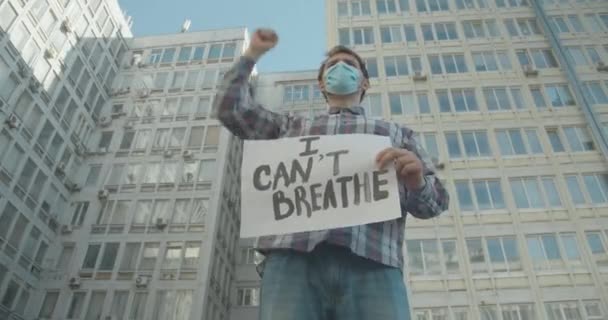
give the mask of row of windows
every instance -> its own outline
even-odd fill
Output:
[[[420,28],[415,24],[384,25],[380,26],[377,34],[374,27],[338,28],[338,42],[343,45],[370,45],[377,42],[382,44],[397,43],[415,44],[420,41],[430,42],[461,39],[463,34],[465,39],[485,39],[491,37],[499,37],[503,34],[507,34],[512,37],[523,37],[544,34],[535,18],[505,18],[503,21],[506,32],[500,29],[496,19],[474,20],[466,20],[461,22],[460,26],[455,22],[450,21],[420,24]],[[553,17],[551,21],[556,25],[556,29],[561,33],[575,33],[590,30],[597,32],[603,32],[608,31],[608,14],[587,14],[583,24],[577,15],[559,16]],[[585,30],[584,25],[588,25]]]
[[[222,79],[227,68],[205,68],[201,69],[187,71],[161,72],[143,75],[144,79],[144,84],[150,87],[139,92],[141,95],[144,91],[148,94],[153,93],[167,92],[171,93],[185,91],[211,90],[216,87],[218,80]],[[117,80],[114,86],[116,88],[113,92],[114,97],[122,94],[130,92],[135,79],[133,75],[128,74]]]
[[[81,278],[92,277],[95,272],[95,279],[110,279],[113,271],[118,265],[116,280],[132,280],[136,272],[140,275],[144,274],[149,275],[153,273],[157,266],[157,260],[159,264],[158,280],[195,280],[199,263],[201,241],[169,241],[161,248],[160,242],[129,242],[122,245],[118,242],[94,243],[89,244],[79,273]]]
[[[20,267],[38,277],[41,271],[41,267],[47,252],[49,245],[42,233],[38,228],[30,224],[30,220],[22,213],[20,213],[14,205],[9,202],[7,202],[3,210],[0,214],[0,249],[3,249],[6,256],[17,261]]]
[[[161,162],[137,163],[115,163],[106,174],[104,185],[109,188],[115,188],[116,186],[129,185],[129,186],[143,184],[143,185],[166,184],[173,185],[177,183],[184,184],[203,184],[208,187],[213,179],[217,174],[216,162],[215,159],[203,159],[205,160],[179,161],[168,160]],[[92,164],[84,184],[85,187],[96,187],[99,183],[103,165]]]
[[[411,75],[428,71],[433,75],[440,75],[475,72],[513,71],[511,53],[507,50],[490,51],[474,51],[470,53],[470,59],[468,53],[457,52],[440,54],[427,54],[425,60],[424,56],[410,55],[384,56],[379,60],[383,62],[384,68],[383,78],[399,77]],[[516,50],[514,58],[517,60],[522,69],[529,67],[539,69],[556,68],[560,67],[551,49],[538,49],[522,49]],[[365,62],[370,78],[376,78],[381,76],[378,71],[378,59],[374,58],[366,58]]]
[[[597,320],[602,319],[605,313],[599,300],[584,300],[582,301],[574,301],[544,302],[545,310],[550,320]],[[498,305],[486,304],[479,306],[480,319],[485,320],[526,320],[537,319],[534,304],[528,303],[518,303],[516,304],[502,304]],[[469,312],[469,308],[465,306],[453,306],[455,307],[414,308],[414,314],[417,320],[434,320],[438,319],[451,320],[468,320],[473,318]]]
[[[454,0],[454,3],[450,0],[354,0],[341,0],[337,2],[337,11],[339,17],[354,16],[369,16],[373,14],[382,15],[387,15],[414,11],[414,6],[416,12],[422,12],[426,13],[430,12],[447,11],[457,9],[482,9],[490,7],[490,2],[498,8],[507,8],[514,7],[529,6],[528,0],[497,0],[493,1],[483,0]],[[372,4],[375,11],[372,13]]]
[[[582,257],[582,253],[575,233],[571,232],[526,235],[526,248],[519,244],[516,236],[500,236],[467,238],[465,242],[466,246],[466,252],[464,256],[468,257],[472,273],[501,273],[523,271],[520,249],[526,250],[535,270],[541,271],[546,270],[582,269],[586,268]],[[425,239],[423,240],[406,240],[408,267],[409,272],[412,276],[462,274],[462,258],[457,239]],[[585,236],[589,251],[598,267],[605,271],[608,266],[608,253],[606,243],[605,232],[595,231],[586,231]]]
[[[133,105],[126,105],[123,103],[113,105],[112,112],[112,116],[117,116],[122,114],[126,114],[130,117],[129,121],[137,120],[143,117],[147,123],[153,122],[154,118],[161,116],[161,122],[172,121],[182,121],[189,120],[192,114],[194,120],[204,119],[208,117],[211,106],[211,96],[176,96],[172,97],[153,99],[149,99],[144,102],[137,102]]]
[[[177,48],[174,47],[153,49],[147,53],[145,61],[146,65],[154,65],[167,66],[177,62],[178,65],[188,63],[201,63],[204,59],[207,63],[222,62],[229,62],[233,61],[237,54],[237,45],[234,41],[227,43],[216,43],[207,45],[184,46]],[[142,55],[141,51],[134,51],[132,55]]]
[[[65,306],[56,306],[61,293],[57,291],[50,291],[46,292],[38,317],[45,319],[49,319],[56,315],[61,318],[70,319],[102,319],[102,315],[108,314],[108,318],[141,320],[146,319],[152,319],[157,320],[166,319],[185,320],[189,319],[193,303],[193,290],[159,290],[155,292],[155,296],[149,291],[114,290],[111,295],[109,291],[101,290],[85,291],[79,290],[71,293],[70,303]],[[105,310],[103,305],[107,306]]]
[[[539,177],[509,178],[510,189],[516,207],[521,210],[560,208],[564,208],[564,202],[565,196],[561,195],[556,186],[555,178],[551,176],[543,176]],[[491,179],[455,180],[455,188],[461,213],[491,210],[506,210],[505,199],[501,179]],[[571,199],[573,206],[605,205],[608,203],[608,175],[596,173],[586,173],[581,175],[570,174],[565,176],[565,183]]]
[[[101,149],[107,149],[105,152],[115,149],[122,153],[131,151],[134,154],[147,154],[149,147],[152,154],[157,154],[161,151],[169,149],[178,151],[185,147],[191,150],[200,150],[202,148],[204,153],[215,153],[217,150],[221,131],[219,126],[208,126],[203,126],[181,127],[152,129],[126,130],[123,134],[118,148],[112,148],[113,131],[103,131],[97,146]]]
[[[460,159],[491,158],[495,152],[490,142],[495,136],[500,156],[539,155],[545,155],[537,130],[533,128],[511,128],[507,129],[496,129],[493,136],[491,133],[489,138],[486,130],[446,131],[444,134],[448,157],[453,160]],[[546,129],[547,139],[554,153],[569,152],[582,152],[596,150],[589,131],[585,127],[573,126],[564,126],[562,127],[550,127]],[[438,158],[439,153],[437,139],[434,133],[423,133],[421,140],[430,155]]]

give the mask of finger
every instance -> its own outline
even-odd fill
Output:
[[[416,163],[407,163],[409,164],[405,165],[398,171],[401,177],[405,177],[412,174],[416,174],[420,172],[420,168],[418,164]]]
[[[378,162],[378,167],[379,165],[380,169],[384,169],[387,165],[397,159],[405,150],[404,150],[393,148],[388,152],[383,155]]]
[[[386,148],[379,152],[376,157],[375,161],[378,162],[383,156],[385,154],[389,152],[393,149],[395,148],[389,147],[387,148]]]
[[[417,162],[417,158],[411,156],[413,155],[407,153],[400,156],[396,159],[395,160],[396,167],[395,168],[397,172],[400,172],[403,167],[412,163],[416,164]]]

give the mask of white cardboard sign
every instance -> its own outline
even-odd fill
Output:
[[[251,237],[292,233],[346,227],[395,219],[400,216],[399,192],[395,170],[393,166],[380,171],[375,162],[376,155],[385,148],[390,147],[390,139],[384,136],[357,134],[343,135],[309,136],[271,140],[246,140],[244,146],[241,178],[241,237]]]

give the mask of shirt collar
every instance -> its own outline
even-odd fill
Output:
[[[354,106],[352,107],[330,107],[328,111],[330,115],[339,114],[344,114],[361,115],[365,115],[365,111],[363,107],[359,106]]]

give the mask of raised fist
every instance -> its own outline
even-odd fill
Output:
[[[275,47],[278,42],[278,35],[274,30],[270,29],[257,29],[252,35],[247,52],[246,50],[245,55],[255,59],[256,60],[260,58],[264,54],[271,49]]]

